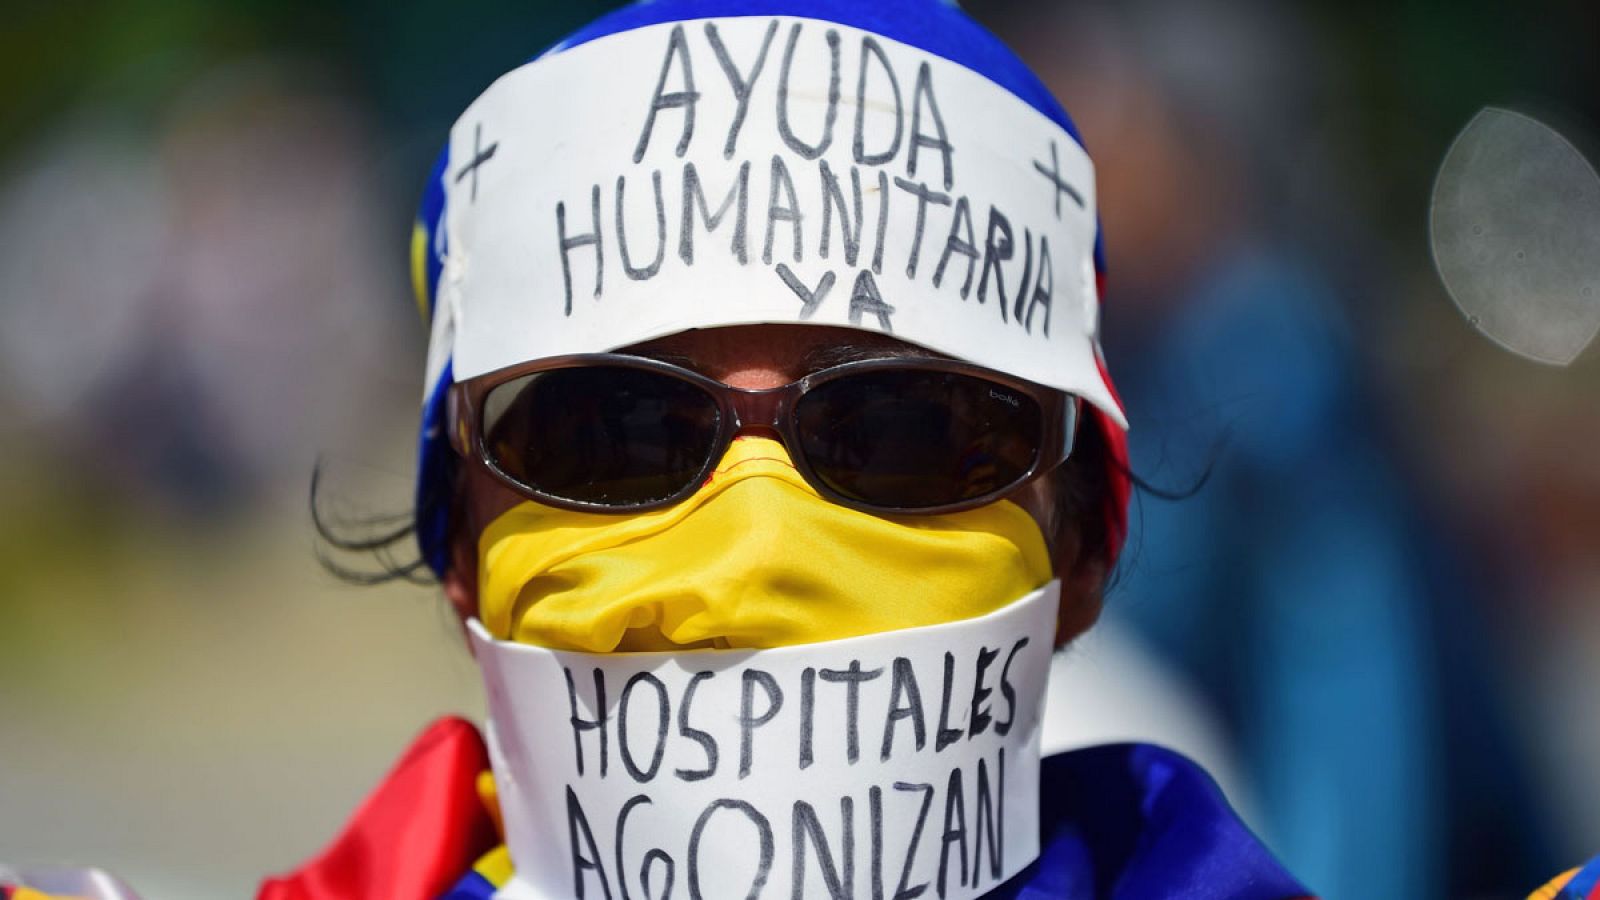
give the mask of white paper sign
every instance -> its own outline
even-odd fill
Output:
[[[790,648],[673,653],[588,654],[496,641],[474,619],[471,638],[486,681],[490,710],[489,745],[516,879],[496,896],[507,898],[878,898],[922,894],[950,899],[982,897],[1038,856],[1039,727],[1060,589],[1054,582],[1001,610],[972,620]]]
[[[751,323],[811,322],[889,332],[905,340],[1083,396],[1122,421],[1096,363],[1098,301],[1093,256],[1096,222],[1093,170],[1087,155],[1068,133],[1005,89],[963,66],[892,40],[835,23],[787,17],[735,17],[650,26],[553,53],[504,75],[470,106],[451,131],[447,185],[446,250],[428,384],[451,356],[459,380],[532,359],[608,350],[690,328]]]

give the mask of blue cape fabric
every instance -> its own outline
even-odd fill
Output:
[[[1311,896],[1310,892],[1290,875],[1235,814],[1211,778],[1192,761],[1171,750],[1149,744],[1118,744],[1087,748],[1047,757],[1041,765],[1041,855],[1037,862],[989,897],[995,900],[1150,900],[1157,897],[1189,900],[1281,900]]]
[[[1211,778],[1193,762],[1171,750],[1147,744],[1116,744],[1071,751],[1045,758],[1041,767],[1041,854],[1038,860],[1005,885],[986,896],[986,900],[1280,900],[1311,897],[1236,816]],[[470,873],[441,900],[491,900],[495,887],[477,873]]]

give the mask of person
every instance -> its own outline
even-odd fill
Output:
[[[487,731],[450,719],[428,728],[322,855],[261,887],[260,898],[892,896],[989,897],[1183,896],[1281,898],[1310,895],[1237,820],[1205,773],[1177,754],[1146,744],[1097,747],[1039,758],[1040,707],[1050,654],[1094,623],[1125,527],[1129,487],[1123,417],[1097,343],[1103,266],[1090,161],[1067,115],[1020,61],[952,4],[906,0],[867,5],[817,0],[656,0],[615,11],[495,82],[465,111],[429,181],[412,247],[419,298],[431,322],[415,534],[483,669],[490,709]]]
[[[262,900],[577,897],[1301,897],[1310,895],[1241,824],[1205,774],[1179,755],[1150,745],[1101,746],[1040,758],[1040,709],[1050,653],[1092,626],[1125,531],[1129,486],[1123,416],[1098,346],[1102,264],[1091,163],[1065,112],[1007,50],[953,5],[930,0],[652,0],[609,14],[495,83],[465,112],[429,182],[412,249],[420,300],[431,324],[414,533],[483,670],[490,714],[484,733],[456,718],[427,727],[321,855],[260,887]]]

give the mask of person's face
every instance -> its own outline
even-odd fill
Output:
[[[934,356],[931,352],[881,334],[834,327],[766,324],[689,331],[626,348],[622,352],[673,362],[737,388],[758,390],[784,386],[822,368],[852,360],[911,355]],[[1053,569],[1062,582],[1062,607],[1057,642],[1068,640],[1089,627],[1098,616],[1105,571],[1102,563],[1080,559],[1077,523],[1059,520],[1057,500],[1059,469],[1025,485],[1009,498],[1033,516],[1051,549]],[[459,490],[463,506],[452,539],[452,556],[444,584],[448,598],[463,619],[477,614],[478,541],[486,526],[525,499],[490,475],[482,466],[465,465]],[[749,431],[777,439],[759,427]]]

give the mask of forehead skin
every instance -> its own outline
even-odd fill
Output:
[[[685,366],[727,384],[748,389],[763,389],[785,385],[819,369],[845,362],[889,356],[941,356],[933,352],[880,333],[835,327],[788,324],[765,324],[692,330],[623,348],[621,352],[651,357]]]

